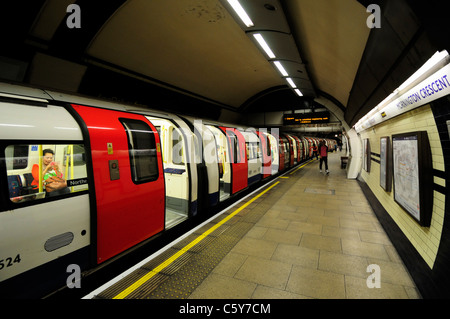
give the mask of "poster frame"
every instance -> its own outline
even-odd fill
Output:
[[[392,192],[392,153],[390,137],[388,136],[381,136],[380,139],[380,186],[387,192]]]
[[[363,169],[368,173],[370,173],[371,165],[371,152],[370,141],[368,138],[363,140]]]
[[[433,182],[432,161],[431,150],[427,132],[425,131],[418,131],[414,132],[410,132],[392,135],[392,168],[394,195],[394,201],[406,212],[423,227],[429,227],[431,223],[433,200]],[[417,140],[417,151],[416,168],[415,172],[418,177],[419,205],[419,212],[418,217],[405,206],[403,201],[399,199],[398,194],[399,193],[397,188],[404,186],[396,184],[401,180],[399,177],[399,171],[395,162],[396,156],[401,155],[400,151],[396,149],[396,145],[402,141],[407,140],[413,138]]]

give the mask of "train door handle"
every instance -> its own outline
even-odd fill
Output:
[[[109,160],[109,165],[110,179],[111,181],[120,179],[119,167],[118,160]]]

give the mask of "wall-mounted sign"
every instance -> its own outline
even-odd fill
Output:
[[[289,125],[312,124],[318,124],[329,123],[330,119],[330,113],[328,112],[313,112],[309,113],[300,113],[288,114],[284,114],[283,120],[283,124],[285,125]]]

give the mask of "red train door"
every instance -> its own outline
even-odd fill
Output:
[[[87,126],[89,133],[95,184],[95,192],[97,204],[97,263],[101,263],[110,258],[139,243],[164,229],[165,203],[164,180],[159,138],[157,131],[154,127],[144,116],[116,111],[83,106],[72,105],[82,118]]]
[[[227,138],[229,146],[229,150],[230,158],[232,169],[232,192],[233,194],[247,187],[248,185],[248,164],[247,159],[245,139],[243,135],[237,130],[233,128],[220,127],[221,130],[226,133]]]
[[[285,145],[283,140],[281,136],[280,135],[278,139],[279,143],[279,170],[280,172],[284,170],[285,168]]]

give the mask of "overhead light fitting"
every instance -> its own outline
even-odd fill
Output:
[[[299,89],[294,89],[294,90],[297,94],[298,96],[302,97],[303,95]]]
[[[253,27],[254,25],[252,21],[246,12],[241,5],[238,0],[227,0],[234,10],[238,15],[244,24],[248,27]]]
[[[275,66],[276,66],[282,75],[287,77],[288,76],[289,76],[287,72],[279,61],[274,61]]]
[[[227,0],[228,4],[229,4],[245,26],[248,28],[255,26],[253,22],[250,17],[240,3],[239,0]],[[302,92],[299,90],[293,80],[289,76],[289,74],[283,66],[280,61],[273,61],[273,63],[281,74],[287,81],[296,94],[301,97],[303,96]],[[276,56],[263,37],[261,33],[254,33],[253,36],[260,46],[264,51],[270,60],[276,59]],[[264,8],[271,11],[275,11],[276,9],[273,5],[269,4],[264,4]]]
[[[261,34],[257,33],[252,35],[254,36],[254,37],[258,42],[260,46],[261,46],[268,56],[268,57],[272,59],[276,58],[275,54],[273,52],[268,45],[264,39]]]
[[[293,89],[296,89],[297,87],[291,78],[286,78],[287,81]]]

